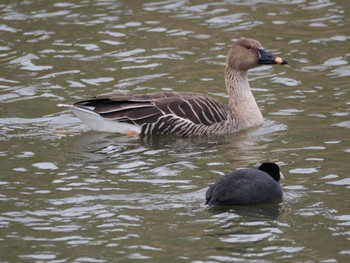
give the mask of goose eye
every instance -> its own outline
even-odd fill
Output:
[[[252,48],[252,46],[251,45],[247,45],[246,47],[245,45],[246,49],[251,50]]]

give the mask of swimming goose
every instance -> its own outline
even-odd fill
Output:
[[[279,181],[283,176],[280,172],[279,166],[274,163],[264,163],[257,169],[250,168],[244,169],[240,169],[223,176],[215,182],[216,183],[210,186],[206,193],[206,204],[213,206],[216,205],[247,205],[278,202],[282,200],[283,193]]]
[[[131,135],[138,134],[168,134],[182,136],[231,133],[246,128],[263,124],[263,117],[250,88],[248,80],[247,71],[260,65],[269,64],[287,64],[286,60],[266,52],[258,41],[253,39],[243,38],[234,42],[228,53],[225,72],[226,87],[229,97],[228,105],[223,104],[208,96],[203,94],[184,92],[162,92],[143,94],[126,94],[114,92],[98,95],[93,98],[77,102],[71,105],[67,104],[59,104],[58,106],[70,107],[74,114],[84,122],[90,129],[103,132],[122,133]]]

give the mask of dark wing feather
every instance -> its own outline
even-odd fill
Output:
[[[171,132],[180,132],[180,127],[170,127],[177,125],[180,119],[185,119],[196,125],[200,125],[209,126],[213,124],[227,119],[227,115],[225,106],[207,96],[198,94],[188,93],[161,92],[145,94],[125,94],[115,92],[98,95],[94,98],[78,102],[74,104],[75,106],[90,109],[106,118],[139,125],[154,123],[154,129],[161,132],[165,129],[175,129]],[[171,126],[166,128],[164,126]]]
[[[167,98],[156,100],[154,100],[154,102],[155,106],[161,110],[165,115],[171,114],[179,117],[187,119],[191,121],[196,124],[201,124],[200,120],[199,119],[196,115],[196,114],[191,108],[188,101],[181,98],[174,97],[176,98],[169,97],[171,98]]]
[[[97,104],[94,109],[95,112],[100,114],[101,115],[129,109],[136,109],[136,110],[140,109],[144,109],[149,108],[154,106],[149,103],[135,103],[123,102],[117,103],[113,101],[109,101],[111,102],[101,104]]]

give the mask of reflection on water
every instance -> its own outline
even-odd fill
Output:
[[[265,219],[263,218],[272,219],[277,219],[280,214],[283,213],[283,209],[279,203],[271,203],[273,204],[269,204],[246,206],[221,206],[211,207],[210,210],[215,213],[221,213],[229,211],[229,212],[237,214],[237,215],[242,217],[246,217],[248,221],[255,219],[253,218],[260,219]],[[238,220],[241,221],[241,219]]]
[[[8,1],[0,4],[0,59],[1,63],[0,90],[0,159],[2,171],[0,175],[0,240],[2,251],[0,261],[9,262],[27,261],[40,262],[108,262],[113,261],[134,262],[136,258],[151,261],[220,262],[234,261],[255,262],[263,259],[269,262],[345,262],[350,253],[348,246],[350,217],[348,191],[350,182],[348,177],[349,89],[348,15],[350,4],[337,0],[317,1],[221,1],[206,3],[195,1],[117,1]],[[253,91],[266,120],[264,126],[230,135],[193,138],[177,138],[162,136],[141,138],[91,132],[69,112],[56,108],[56,103],[71,102],[109,91],[151,92],[156,91],[188,91],[204,93],[226,102],[223,76],[226,54],[231,41],[242,36],[258,38],[269,51],[287,58],[290,63],[285,67],[264,66],[253,70],[250,75]],[[206,190],[218,177],[238,167],[253,167],[264,161],[277,161],[287,180],[283,181],[284,201],[277,206],[239,207],[213,211],[203,204]]]

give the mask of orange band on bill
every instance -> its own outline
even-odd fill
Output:
[[[282,64],[283,62],[282,58],[278,57],[276,57],[275,60],[276,64]]]

